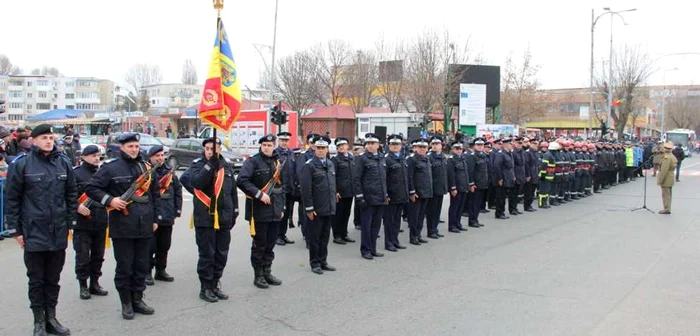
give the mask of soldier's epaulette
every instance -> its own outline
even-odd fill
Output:
[[[307,164],[308,164],[312,162],[313,158],[308,160],[304,163]]]
[[[13,163],[17,161],[22,158],[27,156],[26,153],[27,152],[22,152],[14,158],[11,163]]]
[[[386,153],[384,157],[387,158],[389,157],[389,153]]]
[[[106,164],[111,163],[117,160],[117,158],[113,158],[109,159],[103,162],[103,164]]]
[[[81,167],[80,164],[79,166],[75,166],[71,169],[76,170]]]
[[[191,162],[195,163],[199,162],[203,159],[200,157],[195,159]]]
[[[414,157],[415,153],[412,153],[408,156],[410,157]]]

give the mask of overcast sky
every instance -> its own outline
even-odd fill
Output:
[[[587,87],[589,81],[591,7],[599,14],[608,5],[614,10],[637,8],[636,12],[624,13],[627,27],[616,16],[613,27],[615,48],[625,43],[638,45],[654,59],[669,53],[700,52],[697,35],[700,30],[699,4],[693,1],[608,0],[574,1],[508,1],[498,0],[476,1],[337,0],[279,0],[277,58],[329,39],[344,39],[359,48],[372,48],[380,33],[387,39],[410,39],[425,29],[449,29],[453,36],[463,39],[470,38],[475,48],[484,55],[487,64],[500,65],[510,51],[520,54],[529,43],[535,62],[542,67],[538,77],[546,88]],[[65,76],[91,76],[123,82],[123,75],[133,63],[150,63],[160,65],[166,82],[180,82],[183,60],[191,58],[198,67],[199,81],[204,81],[214,38],[216,13],[210,0],[118,0],[38,0],[26,1],[0,0],[0,51],[26,71],[46,65],[58,67]],[[243,84],[253,88],[264,65],[253,44],[272,45],[275,0],[225,0],[223,17]],[[650,79],[651,84],[662,84],[664,69],[680,69],[666,72],[666,84],[696,84],[700,82],[700,55],[662,57],[656,63],[657,73]],[[610,14],[599,19],[595,33],[596,67],[600,66],[609,53]]]

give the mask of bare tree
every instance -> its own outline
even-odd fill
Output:
[[[53,67],[44,66],[43,68],[42,66],[41,74],[51,76],[58,77],[62,76],[62,75],[58,69],[59,68]]]
[[[278,64],[275,87],[277,92],[279,92],[289,106],[301,116],[305,115],[308,111],[309,106],[314,102],[316,93],[313,89],[313,85],[317,73],[316,64],[317,58],[308,51],[301,51],[281,59]],[[298,117],[299,134],[304,134],[301,130],[301,119]]]
[[[195,66],[191,59],[186,59],[183,65],[182,72],[182,83],[185,84],[197,84],[198,79],[196,67]]]
[[[313,54],[316,59],[315,64],[317,64],[316,71],[316,80],[313,86],[315,98],[326,106],[331,105],[336,105],[341,102],[343,94],[342,95],[341,82],[342,78],[341,74],[343,66],[348,64],[352,56],[349,44],[341,40],[333,40],[317,46],[312,49]]]
[[[30,75],[34,76],[38,76],[41,75],[41,69],[37,68],[34,69],[30,71]]]
[[[532,56],[529,46],[523,53],[519,60],[514,60],[512,52],[506,59],[504,72],[502,75],[502,85],[501,106],[502,116],[506,122],[514,124],[521,124],[530,119],[544,115],[546,103],[545,97],[539,92],[540,86],[537,76],[540,69],[540,65],[533,63]]]
[[[629,121],[630,117],[637,107],[635,99],[642,95],[640,85],[646,81],[653,72],[652,61],[646,53],[641,52],[639,46],[626,46],[620,49],[612,60],[613,74],[612,72],[614,90],[612,94],[614,105],[610,114],[615,127],[619,139],[622,139],[625,127]],[[606,97],[611,90],[606,80],[608,77],[604,66],[602,70],[602,75],[597,82],[601,92]]]
[[[0,54],[0,75],[18,75],[22,73],[22,70],[18,67],[14,65],[13,64],[6,55],[2,54]]]
[[[696,130],[700,129],[700,97],[694,96],[689,97],[675,97],[668,100],[665,104],[664,111],[666,120],[666,124],[670,126],[670,128],[678,128]]]
[[[371,52],[367,51],[358,50],[351,59],[351,64],[343,67],[342,72],[342,83],[340,87],[342,94],[341,98],[347,101],[351,107],[354,113],[361,113],[364,108],[369,106],[377,87],[378,73],[378,67],[375,55]]]
[[[402,41],[390,46],[382,36],[376,44],[377,53],[376,54],[379,62],[378,69],[378,78],[377,93],[387,104],[389,109],[392,113],[398,111],[404,103],[405,96],[404,89],[405,82],[404,65],[407,57],[405,44]]]
[[[157,65],[145,64],[136,64],[129,69],[125,75],[125,82],[131,86],[135,93],[140,94],[143,87],[149,85],[160,83],[162,80],[162,73],[160,69]]]

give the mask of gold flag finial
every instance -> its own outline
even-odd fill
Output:
[[[223,8],[224,4],[224,0],[213,0],[214,7],[217,11],[221,11]]]

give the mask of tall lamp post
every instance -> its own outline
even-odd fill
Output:
[[[612,84],[612,67],[613,45],[613,15],[616,15],[620,17],[625,25],[627,25],[620,13],[627,12],[636,11],[637,8],[618,11],[613,11],[608,7],[604,7],[605,12],[596,17],[594,9],[592,9],[591,34],[591,48],[590,71],[590,94],[589,101],[588,130],[589,134],[592,134],[592,114],[594,111],[594,88],[593,90],[594,82],[594,37],[595,27],[599,19],[603,16],[609,14],[611,15],[610,50],[609,74],[607,103],[607,113],[606,124],[609,128],[610,124],[613,91]]]
[[[272,108],[274,99],[275,67],[276,38],[277,28],[278,4],[279,0],[275,0],[274,26],[273,31],[272,57],[270,70],[269,87],[269,103],[270,107],[267,111],[266,116],[266,133],[271,133],[271,129],[270,111]]]
[[[666,89],[666,83],[665,85],[666,77],[666,73],[670,71],[675,71],[680,69],[677,68],[671,68],[673,69],[668,69],[664,70],[663,75],[663,83],[662,81],[663,89],[663,93],[661,105],[661,113],[660,117],[661,121],[661,136],[663,136],[665,129],[665,101],[667,96]]]

